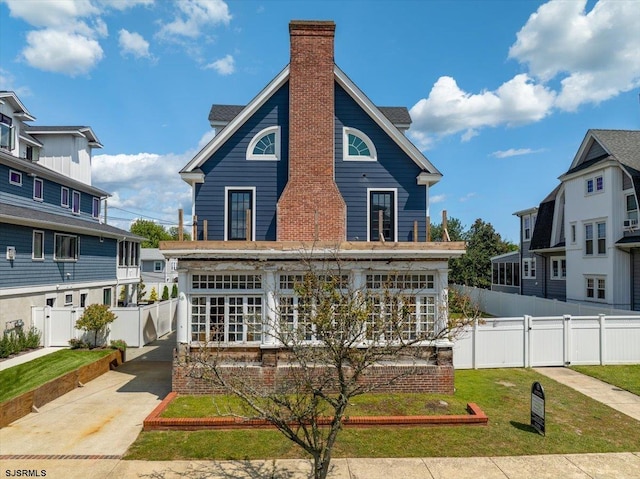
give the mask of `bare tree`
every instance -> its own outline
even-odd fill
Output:
[[[244,411],[233,413],[244,417],[265,419],[313,458],[313,478],[322,479],[328,475],[334,445],[341,429],[352,398],[370,392],[387,388],[403,378],[421,373],[420,365],[433,364],[435,340],[455,337],[473,318],[448,319],[446,301],[436,304],[436,296],[429,296],[428,303],[416,301],[421,292],[406,287],[418,274],[414,272],[380,275],[377,284],[355,288],[349,284],[348,275],[342,271],[340,261],[335,260],[321,264],[305,261],[305,274],[296,275],[292,294],[278,294],[275,309],[264,324],[264,334],[273,338],[278,346],[279,364],[289,366],[277,368],[284,375],[268,387],[260,380],[253,381],[251,374],[237,374],[237,363],[231,362],[220,344],[213,353],[192,357],[191,376],[210,379],[230,393],[240,398],[246,407]],[[391,369],[394,375],[377,375],[370,372],[373,367],[390,364],[404,366]]]

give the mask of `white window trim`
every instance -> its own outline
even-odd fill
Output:
[[[44,201],[44,182],[42,179],[38,178],[34,178],[33,189],[33,199],[40,202]],[[40,184],[41,195],[40,197],[36,196],[36,184]]]
[[[522,261],[522,269],[521,280],[524,279],[536,279],[537,271],[536,259],[537,258],[534,257],[530,258],[523,258]],[[525,275],[524,265],[529,264],[528,270],[528,274]],[[532,268],[532,264],[534,266],[533,269],[535,270],[535,274],[533,275],[531,274]]]
[[[600,258],[608,256],[608,235],[606,218],[602,218],[600,219],[595,219],[584,221],[582,229],[585,235],[583,245],[582,244],[583,257],[588,258]],[[598,224],[605,224],[605,245],[604,252],[599,252]],[[586,243],[587,240],[586,235],[586,225],[592,225],[592,254],[587,254]]]
[[[81,213],[81,196],[82,196],[80,192],[74,190],[73,192],[72,190],[71,205],[72,213],[75,215],[80,215]],[[78,211],[76,212],[74,207],[76,195],[77,195],[78,201]]]
[[[80,240],[79,236],[66,234],[54,233],[54,248],[53,257],[54,261],[61,262],[77,262],[79,258],[80,254]],[[72,237],[76,238],[76,249],[74,258],[57,258],[56,254],[57,248],[57,238],[61,236]]]
[[[550,280],[566,280],[566,256],[554,256],[550,258]],[[554,275],[553,264],[554,260],[558,262],[558,275]],[[563,259],[565,262],[565,276],[562,275],[562,263]]]
[[[602,275],[593,275],[589,274],[584,276],[585,279],[584,286],[585,301],[591,301],[603,303],[607,301],[606,299],[607,295],[607,285],[606,276]],[[588,279],[592,279],[594,282],[594,297],[590,298],[587,294],[588,284]],[[604,281],[604,298],[598,298],[598,290],[599,292],[598,283],[599,279]]]
[[[22,181],[23,177],[22,172],[10,169],[9,172],[9,183],[12,185],[18,186],[22,186]],[[19,177],[19,181],[16,181],[18,182],[12,180],[12,175],[18,175]]]
[[[363,132],[357,129],[349,127],[343,127],[343,161],[377,161],[377,151],[371,139]],[[348,137],[349,133],[358,137],[368,146],[371,156],[349,155],[349,148]]]
[[[69,188],[65,187],[61,187],[60,199],[60,203],[62,207],[67,208],[71,207],[70,206],[71,194]],[[64,193],[66,191],[67,195],[66,204],[64,201]]]
[[[100,216],[100,199],[96,197],[92,197],[92,217],[97,220]]]
[[[255,241],[256,236],[255,226],[256,228],[256,217],[257,203],[256,186],[225,186],[224,201],[224,241],[229,241],[228,238],[228,199],[230,191],[235,191],[248,190],[252,191],[252,200],[253,206],[251,214],[252,215],[251,222],[252,220],[251,233],[251,241]]]
[[[367,242],[371,242],[370,237],[370,231],[371,227],[370,220],[370,204],[371,192],[375,192],[379,191],[384,192],[391,191],[389,192],[394,192],[394,235],[393,239],[388,241],[392,242],[396,242],[398,237],[398,193],[397,188],[367,188],[367,208],[366,213],[367,235]]]
[[[154,272],[162,272],[163,270],[163,261],[156,260],[155,262],[154,260]]]
[[[64,307],[73,306],[73,292],[69,293],[64,293]],[[67,301],[67,300],[70,295],[71,299],[70,301]]]
[[[45,235],[44,231],[40,230],[33,230],[32,243],[32,260],[35,261],[44,261],[45,259],[45,251],[44,247],[45,243]],[[40,257],[36,257],[35,254],[35,239],[37,234],[40,234],[42,238],[42,256]]]
[[[598,174],[591,177],[585,178],[584,189],[585,196],[589,196],[602,193],[605,191],[604,178],[604,174]],[[589,180],[593,182],[593,191],[591,192],[588,191],[588,184]],[[600,189],[597,188],[597,179],[602,179],[602,188]]]
[[[570,225],[570,234],[569,232],[570,238],[570,244],[574,245],[577,244],[577,235],[578,237],[577,230],[577,223],[575,222],[571,222]]]
[[[272,126],[264,129],[259,132],[253,137],[248,146],[246,152],[246,160],[259,161],[279,161],[281,148],[280,133],[280,126]],[[255,155],[253,152],[255,146],[261,138],[275,131],[275,154],[271,155]]]

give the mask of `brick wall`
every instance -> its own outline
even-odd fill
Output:
[[[362,379],[363,384],[384,384],[394,377],[400,377],[392,383],[377,387],[375,391],[384,392],[415,392],[453,394],[454,390],[454,369],[452,365],[389,365],[373,367],[367,370]],[[172,390],[179,394],[203,395],[208,394],[222,394],[227,392],[212,376],[210,371],[206,368],[174,361],[172,384]],[[224,372],[228,377],[248,383],[255,387],[265,388],[269,390],[287,383],[291,368],[287,366],[267,367],[258,365],[244,366],[231,366],[224,367]],[[318,374],[324,373],[324,368],[318,368]]]
[[[289,180],[278,203],[277,218],[277,240],[282,241],[344,241],[346,237],[346,206],[334,180],[334,38],[335,26],[334,22],[312,21],[291,21],[290,26],[291,54],[289,88]]]

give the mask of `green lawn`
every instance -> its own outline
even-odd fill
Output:
[[[570,368],[583,374],[588,375],[640,396],[640,365],[608,365],[606,366],[573,366]]]
[[[456,392],[450,403],[476,402],[489,417],[489,425],[485,427],[428,427],[343,429],[334,452],[334,457],[429,457],[448,456],[455,457],[636,451],[640,442],[640,424],[626,416],[571,389],[528,369],[456,370]],[[127,459],[155,460],[202,459],[259,459],[304,457],[300,450],[274,430],[231,430],[227,431],[154,431],[141,433],[126,455]],[[533,381],[539,381],[545,387],[547,434],[544,438],[530,427],[530,388]],[[424,403],[442,396],[423,395]],[[349,409],[348,415],[356,415]]]
[[[0,372],[0,383],[2,387],[0,391],[0,403],[34,389],[47,382],[74,370],[84,365],[89,364],[113,352],[111,349],[84,351],[86,350],[72,350],[64,349],[53,353],[7,369]]]

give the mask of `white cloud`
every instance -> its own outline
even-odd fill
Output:
[[[589,12],[585,12],[586,0],[568,2],[553,0],[543,5],[530,17],[525,25],[518,33],[516,42],[509,51],[509,57],[527,64],[530,72],[542,81],[558,78],[562,82],[556,105],[560,109],[572,111],[585,103],[598,103],[640,86],[640,8],[635,1],[600,0]]]
[[[137,58],[151,58],[151,55],[149,51],[149,43],[139,34],[135,32],[130,32],[125,29],[121,29],[119,32],[119,45],[121,49],[121,53],[124,55],[131,55]]]
[[[529,148],[517,149],[513,149],[495,151],[490,155],[499,159],[525,155],[534,154],[543,151],[542,149],[534,150]]]
[[[184,37],[194,39],[201,35],[203,27],[219,25],[221,23],[227,25],[232,18],[229,12],[228,6],[223,0],[182,0],[176,2],[179,12],[176,16],[175,20],[162,26],[159,32],[159,36],[167,40],[171,40],[175,36]]]
[[[206,69],[213,69],[217,71],[221,75],[229,75],[235,72],[235,63],[234,58],[230,55],[226,55],[226,56],[213,62],[209,64],[204,67]]]
[[[16,93],[20,97],[26,97],[31,96],[32,93],[28,86],[19,86],[15,84],[15,78],[13,74],[7,70],[0,68],[0,90],[8,91],[12,91]]]
[[[496,91],[485,91],[478,94],[471,94],[461,89],[453,78],[445,76],[439,78],[426,99],[421,99],[411,108],[410,112],[413,122],[410,133],[420,146],[427,147],[438,137],[463,132],[463,140],[467,141],[477,134],[477,130],[484,127],[493,127],[505,124],[511,126],[540,120],[548,114],[553,104],[555,96],[553,92],[543,86],[534,84],[526,74],[520,74],[502,85]]]
[[[436,195],[430,196],[429,201],[430,204],[435,204],[444,202],[446,199],[446,195],[444,194],[438,194],[440,195]]]
[[[36,27],[48,27],[67,28],[71,25],[76,22],[77,18],[88,17],[99,13],[99,9],[92,4],[90,0],[32,0],[28,1],[20,0],[5,0],[10,10],[10,15],[14,17],[21,18],[30,24]]]
[[[150,6],[154,4],[156,0],[99,0],[99,3],[105,7],[112,8],[120,11],[135,7],[140,5],[145,6]]]
[[[461,202],[465,202],[475,197],[477,193],[473,192],[469,192],[471,193],[468,193],[464,196],[459,198],[460,203]]]
[[[23,57],[32,66],[47,71],[62,73],[72,76],[85,73],[91,70],[103,57],[103,51],[98,42],[94,39],[75,33],[49,29],[30,31],[27,35],[27,45],[22,52]]]

